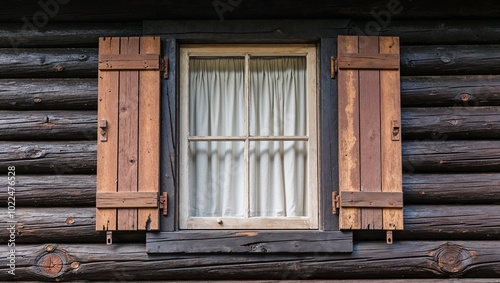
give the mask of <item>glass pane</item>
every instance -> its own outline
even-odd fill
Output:
[[[244,142],[190,142],[189,147],[189,216],[208,217],[243,217],[245,213],[244,196]]]
[[[307,134],[307,112],[306,77],[306,61],[305,57],[261,57],[257,58],[253,57],[250,60],[250,134],[253,136],[295,136]]]
[[[189,130],[191,136],[228,136],[243,135],[245,106],[244,97],[244,58],[190,58],[189,63],[189,113],[190,117]]]
[[[307,216],[307,195],[306,191],[307,185],[307,142],[303,141],[261,141],[250,143],[250,217],[282,217],[303,216]]]

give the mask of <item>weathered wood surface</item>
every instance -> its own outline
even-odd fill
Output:
[[[97,136],[97,118],[96,111],[48,111],[0,111],[0,129],[2,129],[0,140],[84,140],[95,141]]]
[[[403,174],[404,205],[413,204],[491,204],[500,202],[500,173],[481,173],[477,174]],[[17,175],[15,188],[16,192],[16,204],[21,207],[95,207],[96,175]],[[6,206],[6,202],[0,202],[1,208]]]
[[[500,138],[500,107],[474,107],[428,108],[404,108],[402,111],[401,123],[404,140],[419,139],[476,139],[480,138],[489,139],[496,139]]]
[[[411,141],[403,142],[403,171],[407,173],[426,172],[500,172],[500,141],[496,140],[484,141],[451,141],[440,140],[438,136],[433,140]],[[64,174],[81,174],[95,172],[96,160],[96,142],[90,141],[21,142],[5,141],[0,143],[0,164],[4,169],[8,166],[16,166],[17,173],[27,173],[32,174],[41,173]]]
[[[500,240],[500,218],[497,205],[404,205],[404,231],[398,231],[394,239],[419,240],[423,239],[430,240],[445,240],[449,239],[458,240]],[[16,243],[55,242],[68,242],[104,243],[104,232],[95,230],[95,208],[89,207],[82,207],[62,208],[58,207],[44,208],[27,208],[17,207],[16,212],[16,218],[20,232],[16,237]],[[0,230],[0,243],[8,240],[8,216],[5,212],[1,217]],[[385,234],[368,234],[363,231],[362,239],[376,239],[384,242]],[[196,233],[190,239],[197,238]],[[184,239],[189,242],[190,237]],[[191,252],[197,248],[193,246]],[[173,246],[171,251],[176,250]]]
[[[465,172],[469,173],[476,172],[500,172],[500,140],[482,141],[447,141],[443,135],[440,139],[438,135],[433,141],[410,141],[404,142],[402,151],[403,157],[403,171],[407,173],[426,172],[431,172],[435,173],[442,172]]]
[[[97,109],[97,79],[0,79],[0,110],[38,110],[42,109],[61,110],[93,110]]]
[[[337,280],[324,280],[326,279],[318,280],[250,280],[210,280],[209,283],[279,283],[347,283],[500,283],[500,279],[484,278],[476,279],[478,278],[452,278],[450,279],[374,279],[359,279],[345,280],[341,279]],[[178,282],[201,283],[207,283],[207,280],[190,280],[186,281],[175,281]],[[42,281],[16,281],[19,283],[29,283],[40,282]],[[151,281],[137,281],[128,281],[126,282],[139,283],[146,283]],[[91,281],[94,283],[104,283],[110,281]],[[158,281],[161,282],[166,282],[164,281]]]
[[[0,166],[4,171],[9,166],[16,166],[16,173],[25,173],[74,174],[95,173],[96,161],[96,141],[64,141],[50,142],[46,141],[40,142],[18,142],[6,141],[0,143]]]
[[[59,77],[97,77],[97,66],[98,62],[97,49],[93,48],[65,48],[25,49],[1,48],[0,51],[0,78],[27,78],[50,77],[58,78]]]
[[[444,278],[455,277],[498,278],[500,274],[500,251],[497,241],[397,241],[392,245],[388,245],[384,242],[368,242],[355,244],[353,254],[318,254],[269,255],[263,256],[258,254],[248,255],[199,255],[195,257],[188,255],[147,255],[144,244],[114,244],[110,246],[104,244],[70,244],[16,245],[16,280],[52,280],[56,278],[63,281],[88,280],[196,280],[204,279],[233,280],[333,279],[376,278],[394,279],[409,278]],[[62,264],[57,272],[48,274],[42,271],[39,260],[45,256],[58,257]],[[0,268],[1,280],[12,278],[6,273],[8,266],[3,264]],[[7,245],[0,245],[0,252],[7,255]]]
[[[25,28],[23,24],[13,23],[2,23],[0,30],[0,47],[10,48],[37,47],[97,47],[99,37],[120,36],[138,36],[142,34],[142,23],[137,22],[111,23],[52,23],[46,27],[38,29],[33,29]]]
[[[482,75],[495,74],[500,71],[500,45],[430,45],[426,46],[401,46],[401,76],[426,75]]]
[[[479,174],[403,174],[403,181],[404,201],[405,205],[410,204],[451,204],[468,203],[466,204],[476,203],[487,204],[500,203],[500,173],[481,173]]]
[[[478,75],[476,76],[405,76],[401,77],[401,84],[402,106],[405,107],[431,106],[496,106],[500,105],[500,76],[494,75]]]
[[[375,20],[374,18],[369,21],[352,21],[349,25],[349,34],[356,35],[367,35],[396,36],[400,37],[401,44],[406,45],[431,44],[491,44],[500,43],[500,38],[497,36],[500,31],[500,21],[496,20],[469,20],[465,21],[449,20],[433,20],[403,21],[393,20],[385,26],[376,30],[373,28],[374,26],[368,22]]]
[[[21,175],[17,174],[15,188],[16,196],[16,207],[94,207],[96,199],[96,175]],[[0,202],[1,207],[7,207],[7,202]]]

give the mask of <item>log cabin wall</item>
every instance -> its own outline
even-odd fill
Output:
[[[395,244],[385,245],[384,235],[379,233],[355,232],[354,252],[345,254],[210,255],[147,255],[143,233],[117,233],[112,246],[105,245],[103,233],[95,231],[95,216],[97,100],[97,37],[102,36],[136,36],[142,34],[142,23],[53,23],[40,32],[20,32],[19,25],[1,24],[0,30],[0,75],[0,167],[16,166],[16,276],[7,275],[8,266],[0,264],[0,280],[149,280],[188,279],[308,279],[500,277],[500,59],[500,21],[493,20],[435,21],[394,21],[379,34],[401,36],[401,75],[404,189],[404,231],[395,233]],[[0,252],[7,255],[8,224],[7,213],[2,213],[0,224]],[[367,25],[367,21],[349,21],[344,33],[359,35]],[[25,40],[14,49],[11,38]],[[6,210],[6,202],[2,200],[0,209]],[[47,259],[57,264],[47,265]]]

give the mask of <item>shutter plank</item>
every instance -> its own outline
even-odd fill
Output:
[[[339,70],[338,79],[338,112],[339,118],[338,122],[339,138],[339,184],[340,190],[347,191],[360,191],[360,182],[359,177],[360,173],[359,152],[359,99],[358,76],[359,71],[355,70]],[[361,213],[359,208],[346,208],[340,210],[339,225],[340,229],[361,229]],[[358,41],[356,37],[344,36],[339,36],[338,41],[338,53],[358,53]]]
[[[118,184],[118,192],[130,192],[137,191],[137,184],[138,136],[138,97],[139,71],[120,71],[120,78],[119,105],[119,140],[118,163],[118,173],[119,177]],[[137,227],[137,209],[118,209],[118,230],[135,230]],[[121,37],[120,54],[139,54],[139,38],[135,37]]]
[[[107,120],[108,141],[104,142],[98,141],[97,174],[97,192],[117,192],[117,157],[118,135],[118,87],[119,81],[118,72],[103,72],[99,71],[98,90],[98,118]],[[96,209],[96,230],[116,230],[117,209]],[[99,41],[99,50],[100,54],[119,54],[119,38],[101,38]]]
[[[392,141],[392,120],[401,121],[400,100],[400,71],[399,70],[383,70],[380,72],[381,90],[381,123],[382,127],[381,131],[382,167],[382,192],[402,192],[402,164],[401,141]],[[383,208],[383,230],[399,230],[403,229],[403,213],[402,209],[397,209]],[[393,54],[399,54],[399,37],[380,37],[380,53]]]
[[[360,165],[361,191],[370,192],[381,192],[381,157],[380,148],[381,144],[380,135],[380,70],[359,70],[359,80],[360,128],[359,132],[360,138]],[[361,213],[362,229],[382,229],[382,210],[378,208],[364,208]],[[379,54],[379,42],[378,37],[370,36],[359,36],[359,54]]]
[[[160,147],[160,77],[157,71],[145,70],[140,72],[139,101],[139,148],[138,191],[148,191],[159,192],[159,159],[160,155],[159,151]],[[157,208],[151,208],[147,209],[143,208],[138,210],[138,229],[159,230],[159,214]],[[160,37],[146,37],[140,39],[140,54],[160,54]]]

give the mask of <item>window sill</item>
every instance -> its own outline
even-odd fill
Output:
[[[237,230],[227,231],[193,231],[163,232],[155,233],[151,232],[147,233],[146,249],[148,253],[328,253],[337,252],[353,252],[352,232],[332,231],[244,231]]]

